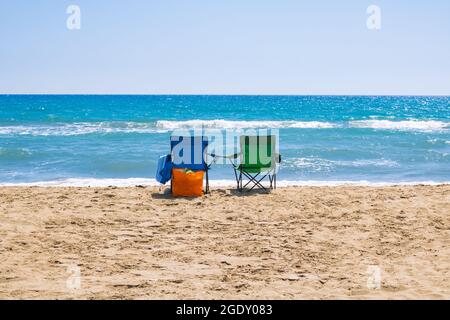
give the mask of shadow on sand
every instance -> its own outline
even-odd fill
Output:
[[[270,189],[265,190],[259,189],[254,189],[250,191],[246,190],[242,191],[242,192],[237,190],[233,188],[234,189],[219,189],[211,190],[210,194],[205,195],[207,196],[217,194],[224,196],[232,196],[243,197],[255,195],[259,194],[266,195],[271,194]],[[203,197],[173,197],[170,191],[170,187],[166,189],[159,192],[153,192],[150,196],[154,199],[173,200],[178,199],[197,200]]]

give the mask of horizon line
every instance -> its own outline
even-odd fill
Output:
[[[262,94],[244,93],[237,94],[229,93],[0,93],[0,96],[263,96],[306,97],[324,96],[335,97],[410,97],[450,97],[450,94],[270,94],[266,93]]]

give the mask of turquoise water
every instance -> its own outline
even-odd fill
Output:
[[[279,181],[328,182],[350,181],[375,183],[422,182],[450,182],[450,97],[374,97],[340,96],[103,96],[61,95],[57,96],[35,95],[0,95],[0,184],[15,184],[48,181],[100,181],[107,178],[116,181],[142,181],[136,178],[153,180],[158,156],[168,152],[171,130],[201,126],[212,129],[277,128],[280,135],[280,151],[284,157],[279,174]],[[232,180],[234,174],[229,166],[215,165],[211,172],[211,180]]]

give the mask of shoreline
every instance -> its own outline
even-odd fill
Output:
[[[174,198],[155,187],[102,188],[70,187],[0,187],[0,236],[2,240],[0,270],[0,299],[7,299],[326,299],[450,299],[450,253],[448,247],[450,240],[450,185],[421,186],[365,187],[346,186],[332,187],[291,187],[274,190],[268,194],[260,192],[241,194],[232,189],[217,189],[201,198]],[[379,288],[368,287],[368,280],[375,267],[381,274]],[[69,286],[73,269],[80,272],[81,286],[76,288]]]
[[[162,185],[154,179],[140,178],[125,178],[121,179],[109,178],[100,179],[90,178],[71,178],[61,180],[13,183],[0,183],[0,188],[11,187],[88,187],[92,188],[101,187],[136,187],[140,186],[149,187],[163,187],[169,185],[170,183]],[[338,187],[342,186],[367,187],[382,187],[405,186],[429,186],[450,185],[450,181],[386,181],[376,182],[363,180],[355,181],[337,181],[329,180],[325,181],[317,180],[277,180],[277,188],[302,187]],[[214,188],[233,188],[236,184],[235,180],[227,179],[209,180],[210,186]]]

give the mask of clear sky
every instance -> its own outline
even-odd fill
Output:
[[[223,1],[201,0],[0,0],[0,93],[100,93],[191,94],[373,94],[450,95],[450,1],[446,0],[370,0],[312,1],[290,0],[229,0]],[[81,29],[69,31],[66,26],[67,14],[66,9],[71,3],[81,7]],[[366,10],[373,3],[381,8],[381,30],[369,30],[366,25],[367,15]]]

